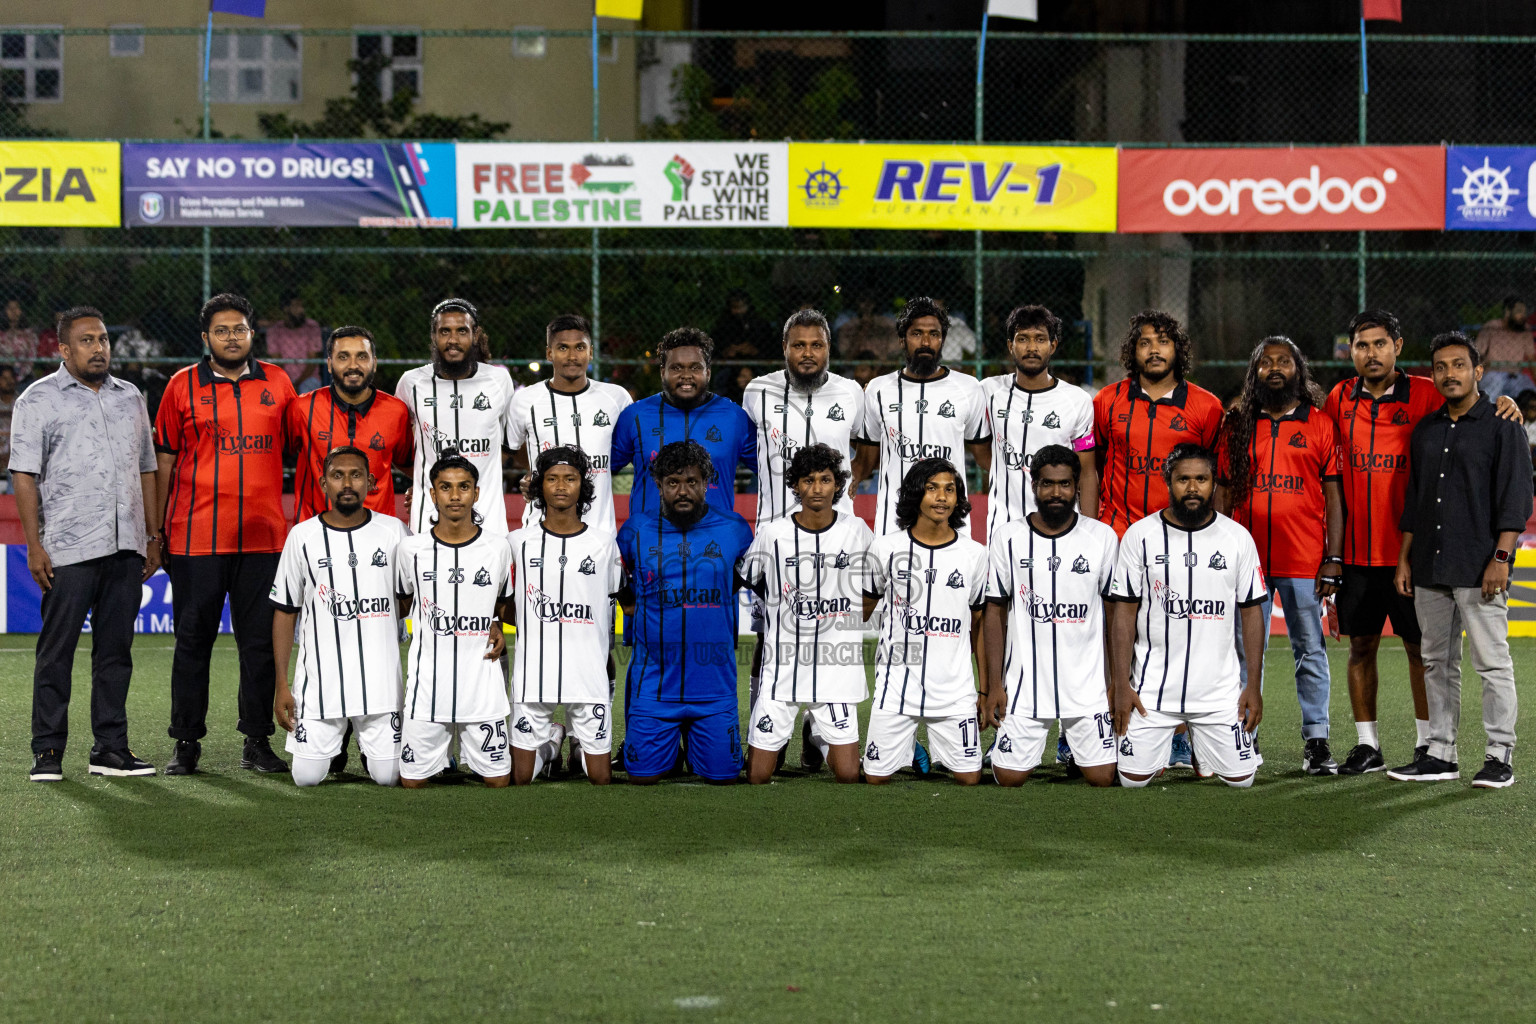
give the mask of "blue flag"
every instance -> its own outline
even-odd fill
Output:
[[[211,0],[210,7],[210,12],[224,13],[244,16],[257,19],[264,18],[266,0]]]

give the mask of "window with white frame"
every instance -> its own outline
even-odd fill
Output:
[[[144,38],[142,25],[114,25],[110,27],[109,54],[113,57],[139,57],[144,55]]]
[[[212,39],[209,66],[210,98],[215,103],[298,103],[301,99],[302,37],[295,32],[281,31],[276,34],[231,34],[215,32]]]
[[[18,26],[0,28],[0,98],[14,102],[55,102],[62,100],[63,42],[58,30],[62,26]]]
[[[512,38],[512,52],[515,58],[543,59],[547,54],[548,38],[543,32],[543,26],[518,25],[514,27],[516,33]]]
[[[379,73],[379,85],[381,100],[389,101],[398,93],[408,90],[418,97],[422,95],[423,41],[418,29],[401,27],[356,27],[353,39],[353,57],[360,60],[378,57],[387,58],[389,63]]]

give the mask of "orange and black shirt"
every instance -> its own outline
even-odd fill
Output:
[[[1277,419],[1259,415],[1249,446],[1249,459],[1253,480],[1247,500],[1233,510],[1232,518],[1247,529],[1255,541],[1266,576],[1284,578],[1311,578],[1316,574],[1324,557],[1327,531],[1324,481],[1338,481],[1337,444],[1332,420],[1324,412],[1303,402],[1293,412]],[[1222,478],[1229,479],[1227,451],[1222,452]]]
[[[287,527],[282,507],[284,415],[296,395],[288,375],[274,364],[251,360],[245,374],[236,382],[214,372],[207,356],[174,374],[165,391],[156,415],[155,436],[157,452],[175,456],[164,522],[164,550],[173,556],[281,552]]]
[[[322,486],[324,457],[334,448],[353,445],[367,454],[374,485],[364,500],[366,508],[393,517],[396,513],[392,466],[410,467],[413,453],[409,411],[404,402],[377,389],[366,401],[353,406],[337,396],[333,387],[325,387],[297,397],[288,407],[286,431],[290,450],[296,453],[294,523],[301,522],[330,507]]]
[[[1430,379],[1400,372],[1397,381],[1378,399],[1372,397],[1359,377],[1340,382],[1331,392],[1324,409],[1336,428],[1340,451],[1338,456],[1346,515],[1343,557],[1348,566],[1397,566],[1401,539],[1398,523],[1403,510],[1409,477],[1411,435],[1417,423],[1445,403]]]
[[[1121,537],[1132,523],[1167,506],[1167,488],[1161,475],[1164,458],[1180,443],[1195,442],[1214,450],[1224,410],[1215,394],[1183,380],[1169,394],[1153,402],[1133,376],[1100,390],[1094,397],[1095,443],[1102,456],[1099,517]]]

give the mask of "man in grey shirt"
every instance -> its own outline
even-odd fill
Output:
[[[136,387],[110,376],[110,340],[100,311],[80,305],[58,315],[57,326],[62,363],[58,371],[37,381],[18,398],[13,411],[10,471],[28,550],[28,568],[42,591],[42,623],[35,660],[32,732],[33,781],[61,781],[74,655],[87,612],[92,620],[92,725],[95,741],[89,757],[90,774],[114,776],[154,775],[155,768],[129,751],[125,706],[132,670],[131,648],[143,581],[160,566],[158,510],[154,504],[156,458],[146,404]]]

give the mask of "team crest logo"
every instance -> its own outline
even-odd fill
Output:
[[[965,585],[963,574],[958,570],[953,570],[949,576],[947,582],[948,587],[956,589],[963,589]]]
[[[711,426],[706,433],[705,438],[708,441],[714,443],[720,443],[723,439],[721,434],[717,427]]]
[[[928,399],[919,399],[915,404],[915,409],[917,416],[926,415],[928,410]],[[893,412],[899,410],[899,406],[891,406]]]
[[[295,740],[300,743],[307,743],[307,730],[302,722],[295,726],[294,734]]]
[[[771,718],[765,714],[757,722],[755,727],[759,732],[768,733],[773,733],[773,728]]]
[[[1085,556],[1076,556],[1071,571],[1076,574],[1087,574],[1091,572],[1089,563]]]
[[[402,746],[400,758],[403,763],[415,763],[415,755],[410,745]]]
[[[596,572],[594,559],[589,555],[581,562],[578,570],[581,574],[590,575],[595,575]]]
[[[374,553],[370,564],[373,567],[387,568],[387,559],[385,553],[382,548],[378,548]]]
[[[1057,429],[1061,426],[1058,414],[1054,410],[1045,417],[1042,425],[1046,428],[1053,429]]]
[[[1212,555],[1208,565],[1209,568],[1215,570],[1226,570],[1228,567],[1223,555],[1218,551]]]
[[[1013,746],[1010,738],[1006,736],[1001,736],[998,740],[997,748],[1000,753],[1013,753]]]
[[[381,452],[385,450],[385,441],[381,434],[376,432],[371,439],[369,446],[371,451]]]
[[[847,569],[850,565],[849,555],[845,552],[839,552],[835,558],[833,568],[836,569]]]
[[[845,415],[839,404],[834,404],[828,411],[827,416],[828,420],[833,421],[845,421]]]
[[[1124,736],[1121,740],[1119,748],[1119,752],[1121,756],[1129,757],[1133,756],[1133,747],[1129,736]]]
[[[526,734],[530,734],[534,731],[525,716],[520,716],[514,726],[515,730]]]
[[[477,572],[473,579],[473,585],[478,586],[490,586],[492,582],[490,575],[487,569],[482,566]]]
[[[593,425],[597,427],[604,427],[609,426],[611,421],[605,411],[600,410],[595,413],[593,420]]]
[[[1397,426],[1404,426],[1409,425],[1410,421],[1406,411],[1398,410],[1392,415],[1391,424]]]
[[[722,558],[722,554],[716,542],[711,540],[707,545],[703,552],[702,557],[720,559]]]
[[[270,390],[264,388],[260,396],[260,404],[264,406],[275,406],[275,400],[271,394]]]
[[[475,411],[488,411],[491,407],[488,397],[482,392],[476,394],[472,407]]]
[[[880,761],[880,754],[878,746],[871,742],[867,747],[866,752],[866,760],[871,761]]]
[[[349,552],[347,558],[347,563],[350,568],[356,568],[358,564],[358,555],[354,552]]]
[[[1175,414],[1169,424],[1171,430],[1181,432],[1188,431],[1187,423],[1181,415]]]
[[[1304,449],[1308,448],[1305,436],[1299,433],[1293,433],[1288,443],[1292,448]]]
[[[955,418],[956,412],[953,403],[949,401],[945,401],[940,407],[938,411],[938,416],[945,418]]]

